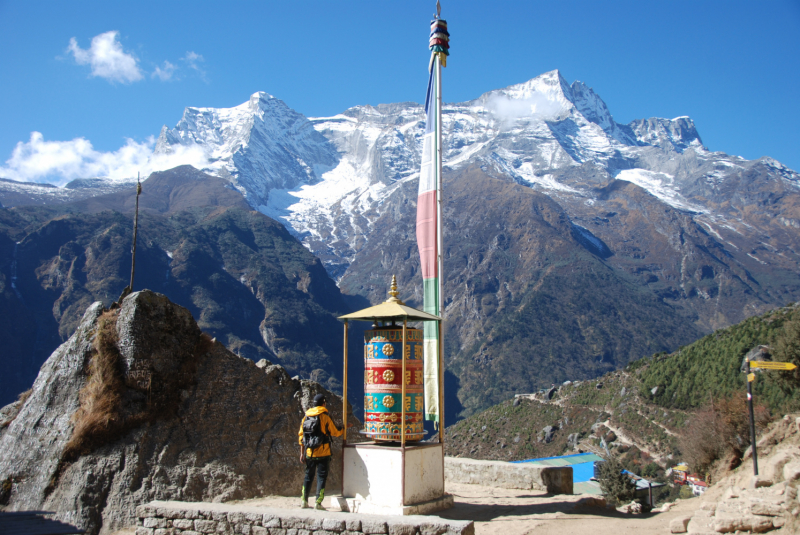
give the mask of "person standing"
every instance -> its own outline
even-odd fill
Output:
[[[324,510],[322,503],[324,498],[324,492],[331,459],[331,436],[339,437],[343,434],[343,430],[338,429],[329,416],[326,407],[326,400],[323,394],[317,394],[313,401],[314,407],[306,411],[298,433],[300,448],[300,461],[305,463],[305,476],[303,484],[300,508],[308,508],[308,498],[312,481],[316,472],[317,482],[317,493],[315,505],[315,509]]]

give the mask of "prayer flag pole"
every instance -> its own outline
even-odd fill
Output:
[[[446,21],[440,18],[441,6],[437,0],[437,12],[431,24],[429,47],[431,54],[428,87],[425,104],[426,124],[422,153],[417,214],[417,238],[422,268],[424,295],[424,311],[441,317],[444,308],[443,289],[443,223],[442,154],[442,67],[446,67],[446,60],[449,53],[449,34]],[[443,442],[444,382],[443,343],[443,326],[440,322],[424,325],[424,373],[425,419],[439,426],[439,441]]]
[[[443,223],[442,215],[443,209],[442,164],[442,115],[441,111],[442,105],[442,95],[441,74],[443,53],[438,53],[435,61],[436,77],[436,150],[437,180],[437,219],[436,223],[437,233],[437,264],[438,298],[437,315],[443,316],[444,307],[443,302]],[[438,436],[440,444],[444,442],[444,376],[443,353],[443,321],[437,322],[438,330],[437,358],[438,364],[438,378],[439,432]],[[437,12],[441,12],[438,0],[437,0]]]

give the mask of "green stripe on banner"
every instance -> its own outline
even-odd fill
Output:
[[[438,315],[438,306],[439,302],[438,287],[438,277],[428,279],[424,279],[423,284],[424,299],[423,310],[431,314]]]
[[[424,340],[431,340],[435,341],[438,340],[438,324],[432,321],[424,322],[423,330],[424,328]],[[424,356],[427,358],[427,354]]]

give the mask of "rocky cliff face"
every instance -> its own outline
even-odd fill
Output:
[[[135,507],[151,500],[223,501],[272,494],[298,495],[302,480],[302,467],[298,462],[297,430],[311,398],[321,391],[327,395],[333,420],[342,423],[341,399],[314,382],[291,379],[283,367],[238,357],[200,331],[188,310],[174,304],[162,295],[145,290],[129,295],[118,309],[104,310],[100,303],[90,305],[73,335],[44,364],[27,399],[0,410],[0,479],[3,483],[0,498],[9,510],[52,510],[61,519],[87,529],[88,534],[107,533],[134,522]],[[341,442],[335,441],[334,463],[328,487],[340,485],[336,461]]]
[[[460,238],[446,243],[444,265],[446,367],[453,374],[447,394],[458,392],[458,399],[447,399],[448,412],[454,408],[464,416],[512,397],[515,393],[529,392],[567,380],[592,378],[625,365],[631,360],[692,342],[702,334],[691,319],[643,288],[621,270],[611,269],[608,246],[591,231],[575,223],[557,202],[543,194],[474,167],[445,178],[445,234]],[[397,190],[382,216],[375,221],[368,248],[361,250],[339,284],[346,293],[367,295],[376,302],[385,290],[382,273],[395,273],[405,301],[422,306],[422,289],[414,230],[414,211],[407,208],[416,192],[410,185]]]

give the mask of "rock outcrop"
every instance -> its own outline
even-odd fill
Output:
[[[798,486],[800,482],[800,416],[785,417],[774,424],[758,441],[759,475],[753,476],[752,457],[748,460],[731,475],[721,480],[702,496],[704,502],[687,523],[670,525],[671,533],[762,533],[778,529],[780,533],[797,533],[800,528],[800,502],[798,498]]]
[[[27,399],[0,410],[0,500],[7,510],[53,510],[58,518],[86,529],[89,534],[103,534],[134,523],[136,506],[155,500],[218,501],[250,498],[270,494],[298,494],[302,480],[302,468],[298,461],[297,431],[304,411],[315,394],[325,392],[333,421],[342,422],[341,399],[314,382],[291,379],[283,367],[238,357],[200,331],[188,310],[170,302],[165,296],[147,290],[130,294],[117,309],[105,310],[99,302],[89,307],[73,336],[53,353],[42,368]],[[340,442],[336,441],[328,488],[340,485],[337,463]]]

